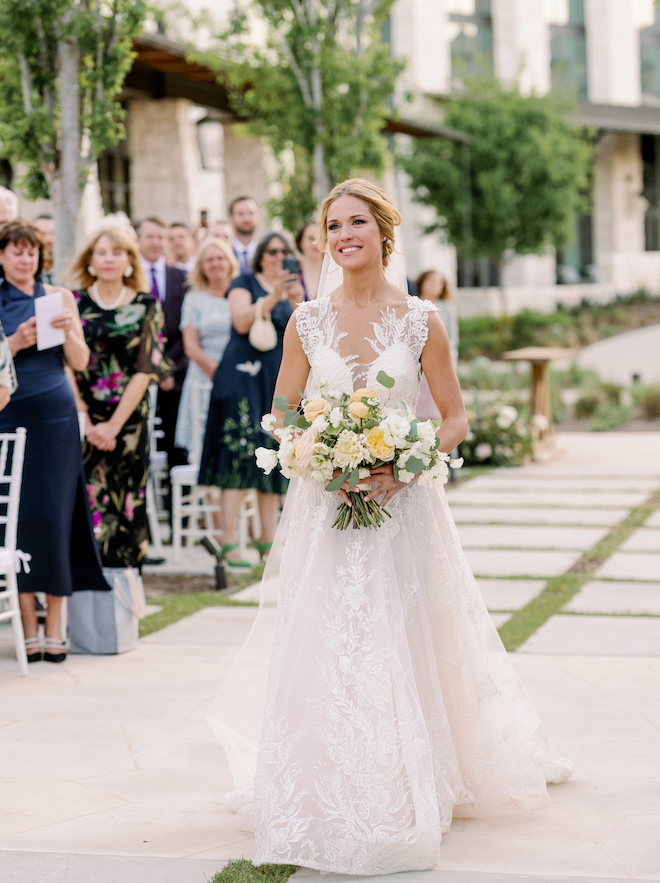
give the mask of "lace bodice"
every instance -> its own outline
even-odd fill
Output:
[[[420,358],[428,336],[428,313],[436,309],[432,304],[410,296],[401,308],[387,307],[381,311],[381,320],[368,323],[373,329],[373,338],[362,335],[359,328],[341,329],[338,314],[329,297],[301,304],[295,312],[297,331],[311,368],[306,393],[309,398],[318,394],[322,377],[330,388],[349,393],[365,385],[376,390],[383,403],[392,397],[405,403],[413,412],[417,403],[421,373]],[[392,392],[379,384],[376,378],[381,369],[396,381]]]

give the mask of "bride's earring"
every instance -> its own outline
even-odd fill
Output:
[[[95,277],[97,276],[97,272],[94,267],[90,265],[90,266],[87,267],[87,271],[90,276]]]
[[[123,274],[125,278],[129,278],[133,273],[133,266],[129,265],[125,269]]]

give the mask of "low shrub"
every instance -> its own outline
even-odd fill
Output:
[[[607,432],[618,428],[624,425],[629,421],[631,414],[629,409],[623,405],[610,401],[597,409],[592,418],[590,425],[590,429],[595,432]]]
[[[602,397],[595,392],[590,392],[582,395],[577,399],[574,408],[576,419],[582,419],[592,417],[602,403]]]
[[[464,459],[467,466],[483,465],[502,466],[511,466],[520,465],[533,456],[533,435],[519,415],[520,402],[513,399],[508,400],[500,394],[493,395],[472,389],[465,393],[469,430],[467,437],[459,446],[459,453]]]
[[[647,388],[646,392],[639,400],[639,405],[645,419],[650,420],[660,419],[660,386],[656,387]]]

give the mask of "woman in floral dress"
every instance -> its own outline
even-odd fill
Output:
[[[148,287],[135,245],[126,232],[118,227],[97,232],[75,259],[70,270],[72,285],[77,287],[78,307],[91,356],[87,369],[75,373],[77,406],[86,416],[85,440],[83,453],[90,509],[104,567],[139,566],[146,553],[148,541],[146,490],[149,455],[147,390],[150,383],[167,375],[171,369],[163,354],[163,313],[159,301],[146,291]]]

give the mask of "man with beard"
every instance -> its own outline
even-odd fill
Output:
[[[259,211],[255,200],[248,196],[239,196],[231,202],[229,208],[230,220],[235,232],[235,237],[233,243],[233,248],[239,263],[241,273],[252,273],[252,262],[258,243],[256,232],[259,221]]]

